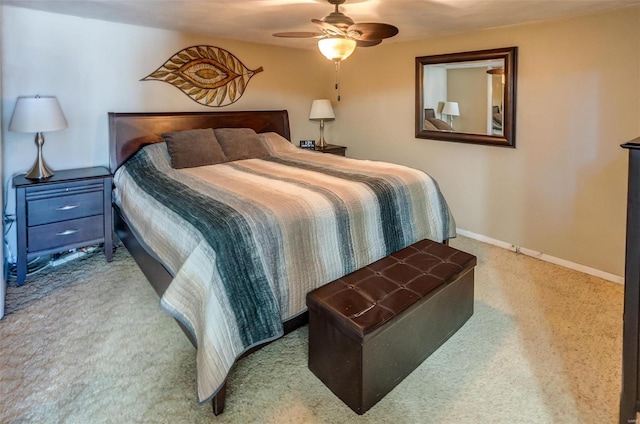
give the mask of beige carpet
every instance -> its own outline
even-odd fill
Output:
[[[451,245],[477,255],[475,315],[455,335],[379,403],[362,416],[357,416],[316,379],[306,366],[307,327],[302,328],[239,362],[231,373],[225,413],[215,418],[209,405],[198,407],[195,401],[195,351],[173,320],[159,309],[159,299],[124,248],[119,248],[114,261],[108,265],[100,254],[47,270],[31,278],[24,287],[7,287],[7,315],[0,322],[0,423],[133,423],[439,423],[616,423],[621,379],[622,286],[461,237]]]

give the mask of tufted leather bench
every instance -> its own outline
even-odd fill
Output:
[[[474,271],[476,260],[474,256],[437,242],[423,240],[313,291],[306,296],[309,313],[309,369],[352,409],[362,415],[389,392],[462,326],[473,313]]]

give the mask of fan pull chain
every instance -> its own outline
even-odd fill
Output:
[[[341,100],[340,91],[340,86],[339,82],[340,74],[340,62],[342,61],[337,61],[335,62],[336,66],[336,75],[335,90],[337,90],[337,101],[339,101]]]

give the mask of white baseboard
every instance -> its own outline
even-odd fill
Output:
[[[563,259],[559,258],[540,252],[495,239],[463,229],[457,228],[457,233],[462,236],[466,237],[493,245],[532,257],[537,259],[558,265],[590,275],[620,284],[624,284],[624,277],[613,274]]]

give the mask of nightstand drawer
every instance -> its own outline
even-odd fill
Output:
[[[80,242],[101,239],[104,235],[104,215],[97,215],[88,217],[42,225],[29,228],[27,240],[29,252],[44,250],[70,245]]]
[[[27,204],[27,224],[29,227],[39,225],[102,214],[104,209],[103,200],[104,195],[103,191],[95,191],[86,193],[48,198],[37,200],[30,200]]]

